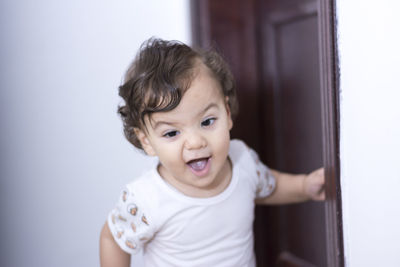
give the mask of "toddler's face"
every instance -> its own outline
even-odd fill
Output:
[[[181,101],[177,107],[171,111],[165,112],[159,112],[152,114],[151,119],[145,117],[147,132],[138,130],[137,134],[147,154],[158,156],[160,161],[159,172],[164,179],[186,195],[197,197],[206,197],[226,180],[231,172],[227,155],[229,150],[230,134],[232,123],[227,98],[223,96],[220,84],[213,77],[208,69],[203,64],[199,64],[196,74],[189,88],[183,96]]]

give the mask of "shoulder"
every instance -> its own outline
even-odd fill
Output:
[[[236,173],[240,173],[242,180],[248,182],[252,185],[255,192],[257,198],[269,196],[274,190],[276,185],[275,179],[269,169],[265,164],[261,162],[257,153],[252,149],[246,145],[243,141],[239,140],[231,140],[230,149],[229,155],[232,161],[234,169],[236,169]]]
[[[156,219],[157,210],[160,204],[159,202],[160,193],[155,184],[156,174],[157,170],[153,169],[144,173],[123,187],[118,201],[120,205],[125,207],[125,208],[130,214],[131,210],[131,207],[134,207],[140,214],[144,216],[147,220],[152,222],[152,226],[156,226]]]
[[[122,191],[122,196],[131,196],[136,201],[138,205],[140,205],[148,210],[148,213],[152,213],[156,209],[159,204],[160,193],[156,185],[157,173],[156,169],[151,169],[135,179],[126,185],[125,186]]]
[[[246,143],[241,140],[237,139],[232,139],[230,145],[229,156],[232,162],[233,167],[236,173],[240,173],[248,178],[250,178],[254,176],[256,172],[256,162],[258,162],[258,156]]]
[[[154,186],[156,173],[156,169],[152,169],[145,172],[141,175],[125,185],[125,189],[129,191],[130,192],[135,193],[139,195],[144,192],[151,193],[154,191]]]
[[[249,164],[249,163],[254,162],[254,156],[255,152],[244,142],[238,139],[234,139],[230,141],[230,143],[229,156],[235,166],[236,165]],[[248,166],[251,167],[252,165]]]
[[[242,157],[244,153],[248,153],[250,149],[245,142],[239,139],[232,139],[230,142],[229,156],[230,156],[232,160],[235,159],[240,159],[241,155]]]
[[[230,142],[231,149],[236,150],[242,150],[248,148],[247,144],[243,141],[239,139],[231,139]]]
[[[142,248],[145,243],[151,240],[157,230],[156,206],[154,200],[156,200],[156,192],[154,192],[154,186],[151,186],[152,174],[151,171],[144,174],[125,186],[122,190],[114,209],[109,213],[108,220],[108,225],[115,240],[118,244],[125,252],[134,254]]]

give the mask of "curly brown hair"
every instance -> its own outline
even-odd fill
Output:
[[[193,78],[196,62],[200,60],[211,72],[214,77],[220,83],[223,95],[228,97],[228,104],[230,108],[232,118],[235,117],[238,111],[238,104],[236,96],[234,79],[227,64],[215,50],[205,50],[192,48],[178,41],[168,41],[155,38],[151,38],[142,44],[137,55],[125,74],[124,84],[119,87],[119,94],[123,99],[125,103],[117,108],[123,122],[124,133],[129,142],[139,149],[143,149],[139,140],[135,133],[135,128],[145,130],[145,116],[157,112],[164,112],[172,110],[178,106],[184,93],[188,89]]]

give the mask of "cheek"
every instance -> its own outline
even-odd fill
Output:
[[[218,135],[222,142],[226,141],[226,139],[230,140],[230,132],[231,126],[232,126],[230,121],[228,120],[224,121],[224,124],[219,127],[216,133]]]
[[[181,153],[178,145],[174,145],[173,143],[167,145],[159,146],[157,153],[158,157],[162,164],[167,166],[176,165],[181,163],[182,159]]]
[[[230,142],[230,132],[225,129],[218,131],[218,133],[213,137],[213,141],[214,147],[218,152],[221,157],[225,157],[228,154]]]

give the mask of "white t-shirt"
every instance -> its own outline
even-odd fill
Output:
[[[275,187],[275,180],[266,166],[260,162],[256,153],[239,140],[232,140],[230,144],[229,156],[232,162],[232,178],[227,188],[218,195],[208,198],[196,198],[187,196],[177,190],[163,180],[157,172],[156,167],[127,185],[123,191],[116,206],[109,215],[108,222],[110,230],[119,246],[128,253],[134,254],[143,249],[143,260],[146,266],[208,266],[226,266],[255,267],[255,261],[253,246],[254,199],[271,195]]]

